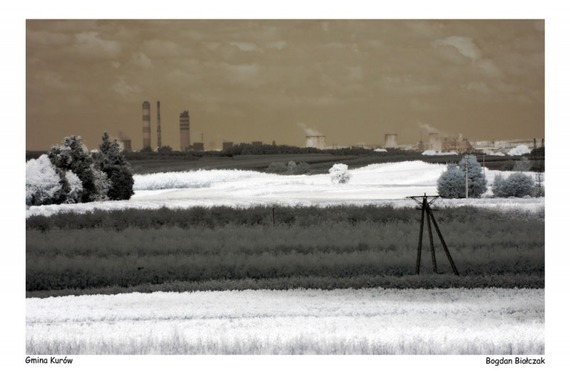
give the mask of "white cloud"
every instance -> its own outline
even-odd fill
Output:
[[[131,85],[127,83],[125,77],[120,77],[118,82],[112,86],[113,91],[115,92],[125,99],[130,99],[140,94],[141,90],[137,85]]]
[[[53,89],[65,89],[70,86],[64,82],[60,74],[52,72],[42,72],[35,75],[36,80],[44,86]]]
[[[57,33],[46,31],[30,31],[27,33],[27,37],[30,42],[45,45],[62,45],[71,43],[71,38],[67,35],[63,33]]]
[[[137,53],[133,53],[132,58],[133,62],[137,65],[143,68],[150,68],[154,67],[152,61],[143,53],[139,52]]]
[[[282,40],[278,41],[276,41],[269,43],[268,44],[269,47],[274,49],[281,50],[287,45],[287,42]]]
[[[453,36],[442,39],[436,40],[434,44],[437,47],[445,46],[449,46],[454,48],[463,56],[472,60],[477,60],[480,58],[481,54],[479,49],[471,39],[467,37],[456,36]]]
[[[492,93],[493,91],[486,83],[482,82],[471,82],[466,85],[466,90],[488,95]]]
[[[504,75],[501,69],[498,68],[492,60],[488,59],[484,59],[477,62],[477,66],[486,76],[491,77],[498,78],[496,77],[501,77]]]
[[[242,51],[253,51],[260,50],[256,44],[248,42],[233,42],[229,44],[237,47]]]
[[[91,57],[95,56],[112,57],[116,57],[121,51],[121,46],[119,42],[110,40],[105,40],[99,37],[99,33],[94,31],[84,32],[75,34],[76,43],[74,47],[80,54]]]
[[[225,69],[227,79],[231,82],[237,82],[235,83],[254,85],[256,84],[257,75],[259,71],[259,66],[256,64],[241,64],[239,65],[223,64],[223,68]]]

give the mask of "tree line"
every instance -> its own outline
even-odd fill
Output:
[[[111,140],[109,136],[105,131],[98,151],[92,153],[87,149],[80,136],[71,136],[65,137],[62,143],[54,145],[47,154],[42,155],[36,159],[29,160],[26,165],[26,202],[27,206],[69,203],[77,203],[110,200],[127,200],[134,194],[133,187],[134,181],[132,171],[122,152],[117,140]]]

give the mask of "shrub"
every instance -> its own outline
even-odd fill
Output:
[[[535,186],[534,181],[531,177],[519,172],[512,174],[506,178],[500,175],[496,176],[495,179],[493,189],[493,193],[495,197],[523,197],[532,195]]]
[[[44,154],[37,159],[31,159],[26,164],[26,205],[42,205],[55,203],[61,197],[62,189],[61,179],[55,168],[52,164],[48,157]]]
[[[336,184],[343,184],[348,183],[351,177],[350,173],[348,171],[348,166],[345,164],[340,163],[338,164],[334,164],[329,170],[330,175],[331,177],[331,181]]]
[[[272,162],[265,171],[269,173],[282,174],[287,172],[287,167],[285,163],[279,162]]]
[[[281,174],[294,175],[305,174],[310,171],[310,166],[306,162],[302,162],[296,163],[294,161],[290,161],[286,164],[281,162],[272,162],[265,171],[269,173]]]
[[[532,164],[527,157],[522,157],[521,159],[515,162],[513,169],[513,171],[530,171],[531,167],[532,169]]]

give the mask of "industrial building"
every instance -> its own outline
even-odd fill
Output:
[[[537,140],[535,139],[529,140],[517,139],[515,140],[503,140],[481,141],[477,141],[472,144],[475,149],[491,153],[506,153],[512,149],[518,146],[523,145],[527,146],[530,150],[538,148]],[[541,142],[541,147],[544,147],[544,138]]]
[[[185,151],[189,149],[190,145],[190,120],[189,111],[185,110],[180,115],[180,150]]]
[[[127,152],[131,152],[132,151],[132,147],[131,140],[129,139],[120,139],[122,140],[117,140],[118,143],[121,151]]]
[[[463,153],[470,152],[474,150],[470,142],[466,139],[460,135],[456,138],[450,138],[444,137],[443,142],[442,151],[447,152],[451,151],[455,151],[459,153]]]
[[[142,144],[143,149],[151,149],[151,137],[150,114],[150,104],[147,100],[142,103],[142,109],[143,113],[142,117],[143,121],[143,146]]]

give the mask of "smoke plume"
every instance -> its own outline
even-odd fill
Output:
[[[298,121],[297,126],[302,129],[307,137],[320,136],[324,136],[324,134],[312,128],[309,128],[305,123],[299,122]]]
[[[427,123],[424,123],[418,122],[418,127],[424,132],[428,133],[432,133],[445,134],[438,130],[438,129],[431,126]]]

